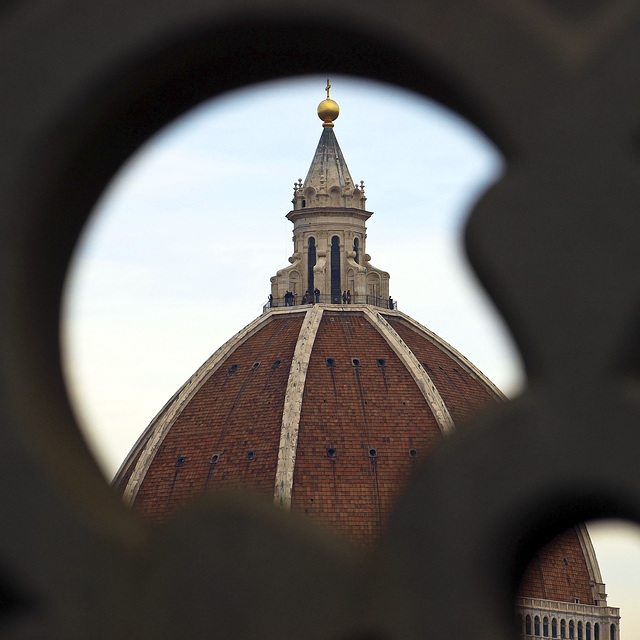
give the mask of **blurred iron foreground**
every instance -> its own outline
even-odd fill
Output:
[[[552,537],[587,519],[613,517],[639,521],[637,350],[640,210],[636,153],[640,100],[638,78],[639,2],[497,1],[364,2],[309,4],[299,0],[195,1],[155,4],[132,0],[92,2],[5,1],[0,18],[0,72],[3,86],[0,191],[0,280],[2,472],[4,525],[0,527],[2,631],[6,638],[452,638],[505,639],[514,637],[513,600],[518,578],[532,554]],[[150,525],[123,504],[100,475],[77,430],[60,371],[58,332],[60,295],[71,251],[98,195],[127,156],[161,126],[207,97],[257,81],[325,70],[386,81],[429,96],[458,111],[486,133],[506,156],[507,172],[471,211],[465,234],[469,259],[512,331],[526,364],[530,384],[519,398],[483,413],[448,439],[413,478],[377,547],[363,553],[281,510],[247,498],[205,498],[161,528]]]

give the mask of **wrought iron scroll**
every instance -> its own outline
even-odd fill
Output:
[[[511,603],[515,577],[531,550],[565,527],[588,518],[617,516],[640,522],[640,415],[638,330],[640,302],[640,125],[640,5],[639,1],[508,0],[360,0],[311,3],[300,0],[186,0],[170,3],[118,0],[96,2],[16,0],[4,4],[0,14],[0,351],[1,524],[0,529],[0,628],[5,638],[406,638],[507,640],[511,635]],[[206,499],[162,529],[151,529],[124,506],[103,481],[77,430],[60,371],[58,339],[59,303],[69,256],[93,204],[115,170],[135,148],[162,125],[205,98],[254,81],[328,70],[387,81],[441,100],[484,130],[505,154],[508,166],[502,179],[482,196],[469,218],[465,240],[473,266],[511,328],[526,363],[529,385],[520,397],[451,437],[409,488],[379,549],[364,556],[270,506]]]

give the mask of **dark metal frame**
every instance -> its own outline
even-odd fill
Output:
[[[640,113],[640,3],[558,0],[360,0],[313,3],[301,0],[191,0],[151,3],[140,0],[7,0],[0,11],[1,160],[0,181],[0,441],[2,445],[0,555],[1,626],[4,638],[406,638],[504,640],[512,636],[512,598],[518,573],[534,549],[567,526],[591,518],[620,517],[640,522],[640,429],[638,319],[640,285],[640,175],[637,150]],[[386,81],[440,100],[482,129],[505,153],[507,172],[475,205],[465,229],[467,252],[476,272],[510,327],[526,365],[528,384],[521,397],[477,418],[473,429],[461,428],[414,478],[376,552],[365,556],[265,504],[206,498],[162,530],[153,529],[122,505],[100,474],[79,433],[63,384],[58,343],[60,299],[71,252],[100,192],[123,161],[157,129],[203,99],[259,80],[328,70]]]

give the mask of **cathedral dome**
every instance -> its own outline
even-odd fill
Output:
[[[164,521],[190,497],[215,488],[249,488],[352,539],[371,544],[380,535],[394,503],[416,467],[453,428],[454,421],[463,420],[480,407],[501,401],[501,393],[476,369],[444,341],[401,312],[363,304],[337,305],[320,303],[270,309],[213,354],[158,414],[131,454],[117,478],[127,500],[149,520]]]
[[[142,435],[118,473],[115,483],[126,501],[147,520],[162,523],[190,500],[208,490],[249,490],[303,515],[326,529],[370,547],[381,536],[394,504],[415,471],[456,424],[479,410],[503,401],[503,395],[486,377],[451,346],[402,312],[363,304],[312,304],[271,308],[218,349],[171,398]],[[568,531],[541,552],[526,572],[523,588],[526,597],[595,604],[594,585],[601,582],[596,562],[582,552],[590,544],[586,530],[578,528]]]
[[[290,265],[271,278],[271,294],[262,314],[209,357],[164,406],[138,440],[113,481],[125,501],[149,521],[164,522],[191,499],[206,491],[247,489],[354,542],[371,547],[382,535],[395,503],[419,465],[428,464],[429,454],[461,423],[477,412],[505,401],[503,394],[475,367],[440,337],[397,309],[389,293],[389,274],[372,266],[366,250],[366,221],[372,214],[364,210],[364,200],[349,200],[344,194],[332,201],[329,186],[337,191],[352,181],[332,130],[325,127],[306,181],[294,184],[294,208],[287,216],[294,224],[294,250]],[[601,615],[615,623],[617,609],[607,607],[604,586],[586,528],[578,525],[551,541],[529,564],[521,585],[521,613],[531,624],[559,622],[554,612],[571,613],[576,624],[595,625]],[[308,204],[311,186],[318,198]]]

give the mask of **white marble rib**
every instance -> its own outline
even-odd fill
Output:
[[[323,307],[315,304],[306,314],[299,334],[290,369],[284,405],[274,491],[274,503],[290,510],[293,485],[293,479],[298,439],[300,416],[307,371],[312,349],[323,312]]]
[[[123,492],[123,501],[131,507],[134,502],[143,480],[158,449],[164,440],[170,429],[190,400],[206,381],[217,369],[230,353],[275,317],[292,312],[288,310],[273,310],[266,314],[260,316],[240,331],[211,355],[168,402],[147,427],[116,475],[114,482],[117,484],[118,478],[128,468],[130,461],[140,450],[140,446],[144,446],[141,454]]]
[[[445,437],[454,431],[454,422],[442,398],[429,375],[413,353],[399,335],[380,313],[376,311],[371,307],[365,307],[364,312],[365,316],[384,338],[403,363],[413,378],[431,410],[442,433]]]

